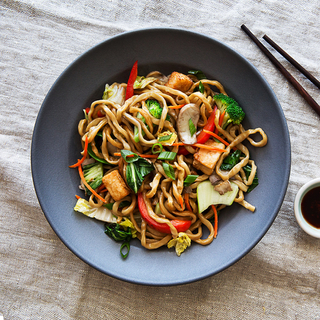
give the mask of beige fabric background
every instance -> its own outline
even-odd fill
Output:
[[[320,5],[318,0],[290,0],[286,1],[266,0],[221,0],[217,1],[181,0],[106,0],[76,1],[40,0],[10,1],[0,0],[0,7],[0,241],[0,310],[5,320],[32,319],[320,319],[320,281],[319,240],[306,235],[296,223],[293,211],[293,203],[296,192],[306,182],[320,175],[319,118],[239,28],[244,22],[260,39],[265,32],[319,78],[320,37],[319,32]],[[149,27],[164,27],[168,26],[188,29],[203,33],[226,43],[250,60],[266,78],[277,95],[287,119],[292,145],[292,168],[287,194],[278,216],[267,234],[251,252],[237,263],[219,274],[191,284],[160,288],[137,285],[120,281],[105,275],[88,266],[68,250],[57,237],[47,222],[38,203],[33,187],[30,166],[30,148],[34,123],[45,95],[61,72],[80,54],[100,42],[125,31]],[[319,90],[280,58],[317,101],[320,102]]]

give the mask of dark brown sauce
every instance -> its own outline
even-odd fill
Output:
[[[316,187],[308,191],[305,195],[302,200],[301,205],[302,214],[305,220],[311,225],[316,228],[320,228],[320,187]]]

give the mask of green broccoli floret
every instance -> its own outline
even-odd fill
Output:
[[[163,109],[162,108],[157,100],[148,99],[147,101],[146,99],[146,103],[149,111],[152,116],[158,119],[160,119],[162,114]],[[171,116],[167,115],[166,120],[170,121],[170,117]]]
[[[96,189],[97,188],[101,185],[103,176],[103,164],[99,162],[94,162],[96,163],[86,165],[83,167],[83,171],[84,177],[85,179],[92,189]],[[86,188],[86,193],[91,196],[91,191]]]
[[[240,124],[244,118],[245,117],[245,113],[235,100],[221,93],[214,96],[214,99],[217,105],[217,106],[221,113],[225,110],[225,115],[222,124],[222,128],[225,128],[229,123]]]

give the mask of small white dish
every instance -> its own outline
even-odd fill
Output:
[[[317,228],[313,226],[308,222],[307,222],[302,213],[301,204],[304,197],[309,191],[317,187],[320,187],[320,178],[316,178],[308,182],[302,186],[296,195],[294,205],[294,210],[296,219],[301,228],[307,233],[312,236],[318,238],[320,238],[320,228]]]

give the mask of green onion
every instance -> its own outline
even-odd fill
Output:
[[[199,91],[203,94],[204,94],[204,90],[205,91],[203,83],[200,81],[199,86]]]
[[[159,142],[166,141],[170,140],[173,134],[172,132],[171,134],[162,136],[158,139]]]
[[[123,259],[126,259],[129,253],[130,249],[130,244],[129,242],[125,242],[121,245],[120,252],[120,253]],[[126,253],[123,253],[123,249],[125,249],[126,247],[127,251]]]
[[[162,144],[158,143],[155,143],[152,147],[151,151],[152,151],[153,154],[157,154],[162,152],[163,148]],[[153,149],[157,147],[161,148],[159,149],[161,150],[155,150]]]
[[[175,180],[175,173],[173,167],[169,164],[165,162],[163,162],[162,165],[166,175],[170,178],[174,180]]]
[[[189,128],[191,136],[193,136],[196,132],[196,128],[193,122],[192,121],[191,117],[189,120]]]
[[[160,160],[164,160],[173,161],[175,158],[177,154],[178,153],[165,151],[160,153],[157,159]]]
[[[193,182],[194,184],[195,180],[200,176],[198,175],[187,175],[187,176],[184,181],[184,185],[185,187],[190,186]]]

